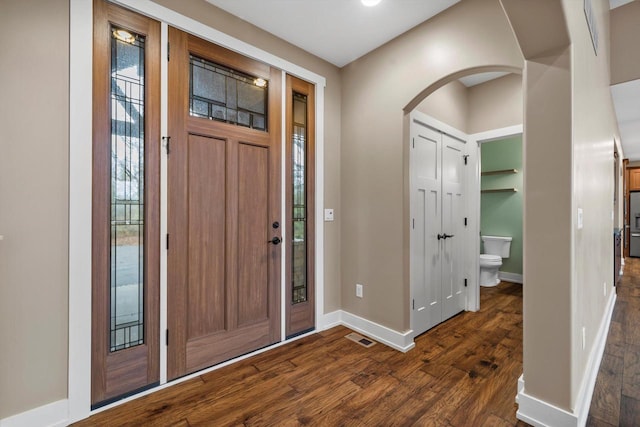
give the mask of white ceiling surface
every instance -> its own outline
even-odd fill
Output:
[[[365,7],[360,0],[206,0],[210,3],[335,65],[341,67],[364,55],[455,4],[461,0],[383,0],[375,7]]]
[[[609,0],[610,8],[611,9],[613,9],[623,5],[629,3],[634,0]]]
[[[640,98],[640,80],[632,81],[611,86],[611,91],[618,124],[624,157],[632,161],[640,160],[640,104],[638,101]],[[635,0],[609,0],[610,5],[610,9],[614,9]]]
[[[467,76],[460,78],[459,81],[467,87],[471,87],[488,81],[502,77],[510,73],[507,72],[486,72],[484,73],[480,73]]]
[[[618,123],[624,157],[630,159],[631,161],[640,160],[640,101],[640,79],[611,86],[611,91]]]
[[[341,67],[362,56],[455,4],[461,0],[382,0],[376,7],[366,7],[358,0],[207,0],[208,2],[333,64]],[[640,102],[640,81],[633,81],[611,87],[625,157],[634,160],[640,160]],[[459,79],[465,86],[470,87],[502,76],[502,73],[483,73]],[[611,10],[634,0],[608,0]]]

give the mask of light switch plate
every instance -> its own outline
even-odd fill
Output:
[[[334,209],[324,209],[324,220],[327,221],[334,221]]]
[[[583,227],[583,212],[582,208],[578,208],[577,219],[577,227],[578,229],[582,229]]]

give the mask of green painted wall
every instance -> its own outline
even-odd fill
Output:
[[[509,236],[513,238],[511,246],[510,257],[504,260],[500,271],[522,274],[523,220],[523,205],[522,136],[517,136],[481,144],[481,172],[511,169],[517,169],[517,173],[508,173],[493,175],[486,175],[481,177],[481,189],[517,188],[517,192],[492,193],[481,193],[481,235]]]

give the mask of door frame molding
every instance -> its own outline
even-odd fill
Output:
[[[409,130],[415,122],[451,136],[462,141],[466,141],[465,145],[470,163],[468,167],[470,168],[465,177],[465,197],[466,209],[469,214],[470,223],[463,237],[465,250],[464,258],[468,260],[475,260],[477,265],[478,260],[473,243],[473,237],[476,232],[474,226],[479,221],[474,221],[474,201],[475,185],[474,178],[477,173],[478,181],[478,193],[479,191],[479,171],[477,163],[478,146],[471,136],[433,117],[414,109],[409,114]],[[479,297],[478,274],[474,274],[473,261],[465,263],[465,276],[469,278],[466,298],[465,311],[477,311],[479,307]],[[413,210],[413,203],[410,197],[413,191],[412,172],[409,169],[409,218],[407,223],[410,227]],[[416,330],[411,309],[411,301],[413,297],[413,287],[409,281],[409,300],[407,301],[410,312],[410,330]],[[409,248],[407,264],[411,272],[411,245],[412,234],[409,228]],[[410,129],[406,143],[411,146],[413,134]],[[408,150],[409,157],[413,151]],[[409,158],[409,165],[411,165],[411,158]]]
[[[517,125],[486,131],[469,135],[470,149],[475,151],[474,155],[470,157],[474,172],[469,182],[471,190],[469,204],[471,217],[472,235],[476,237],[469,246],[473,248],[474,253],[480,254],[480,244],[481,246],[480,231],[481,199],[481,171],[480,144],[517,135],[523,135],[523,124]],[[480,309],[479,263],[479,256],[471,258],[472,273],[474,276],[473,281],[476,286],[474,288],[476,304],[472,311],[476,311]]]
[[[91,390],[91,286],[91,245],[92,173],[91,169],[92,107],[93,3],[83,0],[70,0],[70,16],[69,163],[69,346],[68,369],[68,422],[74,422],[126,401],[123,400],[95,411],[90,410]],[[161,135],[167,135],[167,26],[171,25],[209,41],[283,70],[283,88],[285,72],[315,84],[316,138],[315,246],[316,315],[316,331],[325,329],[324,308],[324,226],[322,211],[324,206],[324,93],[327,79],[320,75],[149,0],[111,0],[112,2],[161,22]],[[166,369],[166,350],[164,334],[167,323],[166,249],[161,238],[160,343],[161,388],[167,382]],[[166,195],[167,185],[166,152],[162,149],[161,162],[161,236],[166,232]],[[234,362],[230,361],[211,369]],[[284,275],[280,286],[284,286]]]

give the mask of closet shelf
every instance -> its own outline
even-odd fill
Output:
[[[491,189],[481,190],[481,193],[490,193],[509,192],[516,192],[518,191],[517,188],[504,188],[502,189]]]
[[[503,174],[516,173],[518,172],[517,169],[506,169],[504,170],[486,171],[481,173],[482,176],[492,175]]]

